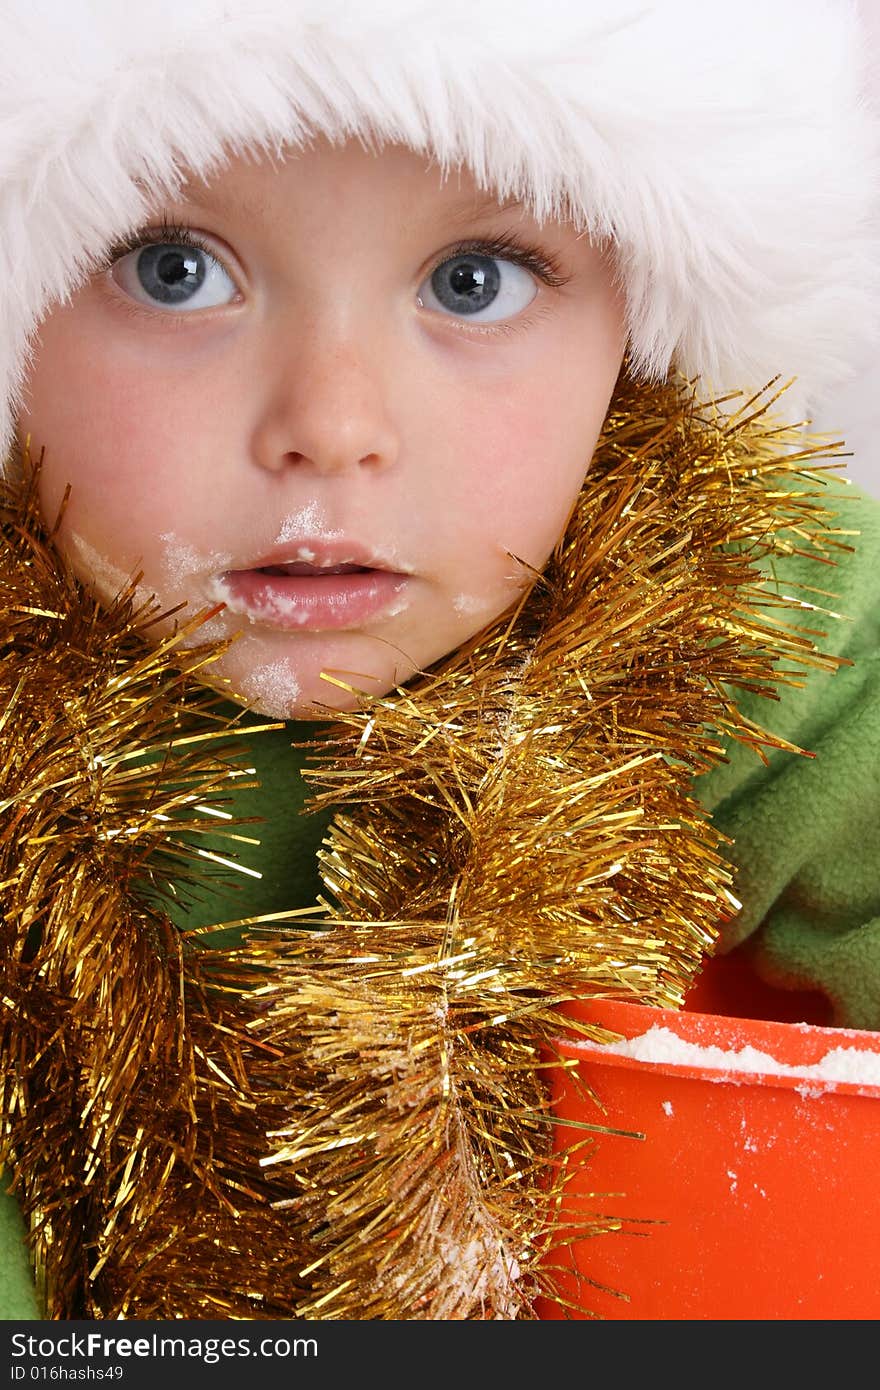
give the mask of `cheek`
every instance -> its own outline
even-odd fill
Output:
[[[459,427],[450,447],[463,466],[456,470],[460,540],[474,551],[479,544],[490,564],[501,564],[506,574],[510,574],[509,551],[537,569],[542,567],[561,534],[585,477],[607,402],[601,397],[591,404],[570,390],[567,381],[534,373],[514,388],[494,391],[491,409],[482,411],[477,422]]]
[[[53,519],[69,486],[61,534],[75,564],[86,550],[125,574],[141,566],[155,580],[165,557],[162,535],[169,530],[169,517],[186,514],[185,457],[186,419],[176,405],[182,395],[179,383],[153,375],[146,390],[144,375],[124,359],[104,353],[86,330],[75,339],[49,324],[44,331],[28,383],[26,406],[20,420],[21,433],[30,435],[32,452],[44,451],[40,490],[44,515]]]

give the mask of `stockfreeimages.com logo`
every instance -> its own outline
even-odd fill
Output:
[[[35,1360],[76,1359],[118,1361],[137,1359],[160,1359],[195,1360],[208,1364],[239,1358],[266,1358],[281,1359],[318,1356],[318,1346],[316,1338],[261,1337],[253,1339],[245,1337],[167,1337],[154,1332],[148,1336],[130,1337],[111,1336],[97,1332],[67,1334],[56,1337],[14,1333],[11,1338],[11,1357]],[[14,1365],[12,1379],[23,1379],[26,1373],[25,1365]]]

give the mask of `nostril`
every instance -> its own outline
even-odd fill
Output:
[[[348,468],[368,467],[373,468],[381,467],[386,461],[380,453],[373,451],[360,457],[354,456],[350,459],[341,454],[337,456],[327,455],[310,456],[298,451],[287,451],[280,461],[279,466],[299,467],[306,466],[315,469],[318,473],[344,471]]]

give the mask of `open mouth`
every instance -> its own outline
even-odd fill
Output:
[[[286,563],[261,566],[256,572],[272,576],[291,577],[319,577],[327,575],[338,575],[358,573],[382,572],[372,571],[370,567],[353,564],[343,564],[322,566],[302,561],[295,561]]]

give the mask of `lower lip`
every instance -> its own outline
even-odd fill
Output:
[[[302,576],[275,575],[253,570],[223,574],[217,586],[217,595],[231,613],[244,615],[252,621],[281,630],[296,631],[344,630],[359,627],[398,606],[407,580],[406,575],[378,570],[341,574]]]

